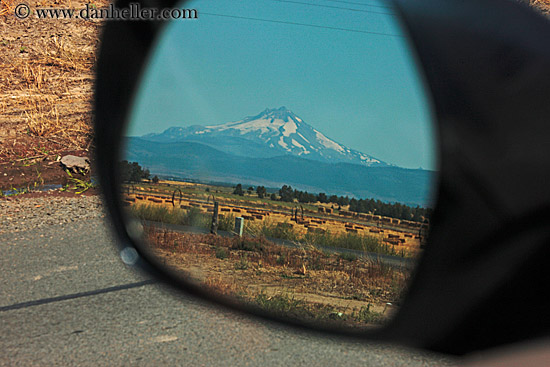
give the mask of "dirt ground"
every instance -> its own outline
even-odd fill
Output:
[[[333,323],[332,316],[341,315],[336,318],[347,327],[370,327],[384,323],[398,307],[410,275],[407,269],[395,269],[382,264],[354,256],[350,258],[336,253],[326,253],[312,246],[294,248],[275,244],[263,238],[243,237],[222,237],[209,234],[196,234],[176,232],[156,227],[146,227],[147,242],[158,261],[210,291],[251,304],[257,304],[259,297],[269,302],[282,298],[288,299],[284,310],[278,309],[271,311],[280,312],[285,316],[294,313],[302,318]],[[292,307],[287,303],[297,303]]]
[[[31,17],[20,21],[13,15],[15,6],[21,1],[15,0],[0,0],[0,189],[20,188],[37,182],[52,183],[64,183],[67,177],[56,160],[58,156],[70,154],[93,158],[92,101],[94,70],[102,22],[97,20],[38,19]],[[82,8],[87,2],[99,7],[108,6],[109,0],[86,1],[80,0],[31,0],[24,2],[33,7]],[[531,0],[526,1],[550,17],[550,0]]]

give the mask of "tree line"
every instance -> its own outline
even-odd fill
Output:
[[[267,194],[267,189],[263,186],[257,186],[255,190],[251,185],[246,191],[250,195],[255,191],[256,193],[259,198],[264,198]],[[234,189],[233,194],[241,196],[244,196],[244,192],[245,193],[243,189],[242,184],[237,184]]]
[[[418,206],[414,207],[399,203],[388,203],[373,199],[362,199],[350,198],[346,196],[328,195],[324,193],[315,194],[294,189],[289,185],[283,185],[278,191],[278,196],[274,193],[270,194],[270,199],[275,201],[309,203],[314,203],[318,202],[326,204],[333,204],[335,208],[340,209],[345,206],[349,205],[349,211],[360,213],[368,213],[395,218],[420,222],[429,217],[432,209]],[[258,197],[263,198],[267,196],[266,188],[262,186],[257,186],[256,191]],[[233,193],[241,196],[245,193],[241,184],[237,184]],[[254,188],[250,186],[247,191],[250,195],[253,192]]]

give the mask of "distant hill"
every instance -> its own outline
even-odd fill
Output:
[[[239,183],[272,187],[280,187],[286,184],[298,189],[314,193],[323,192],[330,194],[353,196],[357,198],[373,198],[385,201],[424,206],[428,204],[428,197],[434,172],[416,169],[406,169],[383,164],[370,166],[340,162],[334,163],[321,162],[289,154],[267,157],[247,157],[223,152],[208,145],[196,142],[161,142],[132,137],[126,139],[126,154],[124,159],[138,162],[144,167],[148,167],[153,174],[215,182]]]

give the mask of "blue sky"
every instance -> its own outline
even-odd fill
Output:
[[[161,36],[144,74],[141,88],[137,93],[127,135],[133,136],[162,131],[171,126],[210,125],[239,120],[246,116],[255,115],[267,108],[287,107],[309,124],[337,142],[402,167],[434,169],[434,142],[430,105],[406,40],[388,3],[371,0],[278,1],[274,0],[209,0],[187,2],[184,7],[198,9],[199,19],[172,21]]]

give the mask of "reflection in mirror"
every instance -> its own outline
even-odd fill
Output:
[[[152,54],[133,105],[120,164],[127,215],[142,221],[145,242],[154,256],[181,275],[217,293],[280,315],[333,326],[360,329],[382,324],[397,310],[427,233],[431,191],[435,173],[434,142],[429,105],[418,70],[394,12],[389,3],[365,0],[349,3],[335,1],[190,1],[179,7],[198,10],[198,19],[175,20],[167,26]]]

